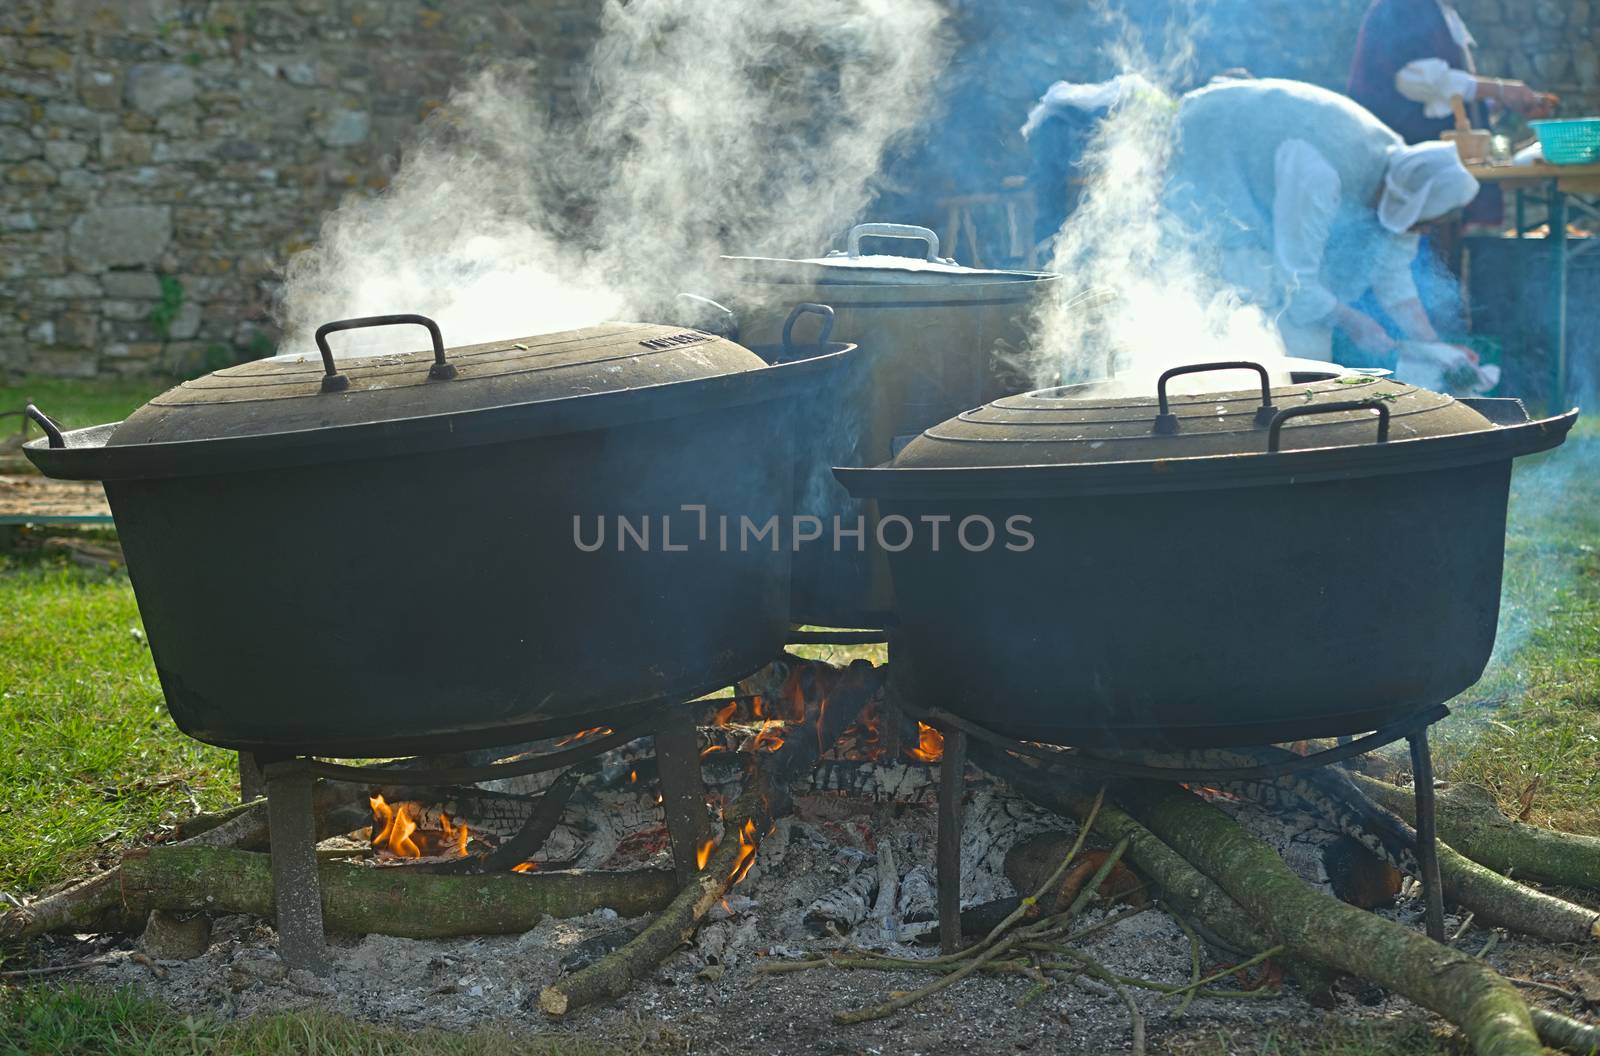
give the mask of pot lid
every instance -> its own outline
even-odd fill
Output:
[[[1257,363],[1231,362],[1180,367],[1163,373],[1151,395],[1105,395],[1103,386],[1079,386],[1044,390],[1008,397],[933,426],[905,447],[890,465],[895,469],[943,469],[1056,466],[1139,462],[1315,449],[1369,447],[1388,442],[1478,432],[1494,428],[1483,415],[1453,398],[1390,379],[1351,373],[1272,388],[1268,371]],[[1169,391],[1178,377],[1222,370],[1247,370],[1259,373],[1260,386],[1252,389],[1179,394]]]
[[[722,259],[742,268],[747,280],[777,283],[808,283],[818,285],[941,285],[975,283],[1028,282],[1051,277],[1047,273],[965,267],[948,258],[939,258],[940,238],[933,230],[922,226],[886,223],[864,223],[851,228],[847,241],[848,249],[813,258],[797,260],[746,256],[727,256]],[[861,248],[863,236],[919,241],[926,245],[925,256],[908,256],[884,254],[863,255]]]
[[[323,325],[315,335],[322,357],[277,357],[228,368],[183,384],[153,399],[114,430],[107,446],[258,436],[410,419],[638,389],[738,373],[766,366],[757,355],[731,341],[693,329],[638,323],[607,323],[584,329],[447,349],[437,323],[421,315],[396,315],[347,320]],[[332,352],[328,336],[347,330],[402,325],[424,326],[432,340],[431,350],[400,351],[414,345],[405,330],[393,329],[394,352],[339,359]]]

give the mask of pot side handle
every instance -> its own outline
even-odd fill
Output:
[[[446,361],[444,345],[439,325],[430,318],[416,314],[396,314],[390,315],[354,318],[326,323],[319,327],[315,333],[315,338],[325,369],[321,389],[323,393],[343,391],[349,387],[348,378],[338,372],[327,339],[329,334],[343,331],[392,325],[413,324],[425,327],[430,333],[435,360],[429,371],[429,378],[435,380],[448,380],[457,376],[456,368]]]
[[[851,260],[861,257],[861,239],[868,236],[926,241],[928,247],[926,258],[929,262],[938,263],[942,261],[939,255],[940,243],[939,236],[931,229],[916,225],[889,223],[863,223],[852,228],[848,235],[847,252]]]
[[[1268,435],[1268,453],[1279,453],[1282,428],[1289,419],[1299,417],[1369,409],[1378,411],[1377,443],[1387,443],[1389,439],[1390,410],[1384,402],[1376,400],[1367,400],[1292,407],[1278,412],[1272,421]]]
[[[40,426],[48,438],[49,447],[53,449],[60,449],[66,446],[63,432],[59,424],[41,411],[34,404],[28,403],[23,412],[24,416]]]
[[[793,339],[793,328],[803,314],[816,314],[822,319],[816,343],[819,347],[827,345],[835,322],[835,312],[831,306],[814,303],[801,303],[794,308],[784,324],[782,331],[782,346],[784,353],[788,355],[794,352]]]

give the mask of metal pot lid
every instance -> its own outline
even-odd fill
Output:
[[[801,283],[817,285],[878,286],[977,284],[1031,282],[1054,277],[1042,272],[972,268],[957,264],[953,259],[939,257],[940,237],[932,230],[922,226],[885,223],[863,223],[852,228],[847,239],[848,249],[817,258],[791,259],[730,255],[722,259],[740,268],[748,281],[771,283]],[[878,254],[864,255],[861,250],[862,237],[878,237],[925,242],[927,248],[924,257]]]
[[[1482,414],[1451,397],[1389,379],[1353,374],[1272,388],[1268,370],[1256,363],[1230,362],[1178,367],[1162,375],[1152,396],[1126,396],[1084,395],[1082,386],[1043,390],[1005,398],[962,414],[929,429],[905,447],[888,467],[894,469],[959,469],[1091,465],[1337,448],[1373,447],[1388,442],[1480,432],[1495,428]],[[1219,370],[1249,370],[1258,373],[1262,383],[1255,389],[1178,395],[1168,391],[1175,378]]]
[[[437,323],[420,315],[398,315],[347,320],[323,325],[315,335],[322,356],[260,360],[221,370],[171,389],[135,412],[112,433],[107,446],[258,436],[413,419],[644,388],[740,373],[766,366],[756,354],[730,341],[694,329],[638,323],[608,323],[584,329],[447,349]],[[426,328],[432,340],[431,350],[397,351],[410,345],[402,331],[394,331],[396,352],[336,360],[327,338],[341,331],[410,323]]]

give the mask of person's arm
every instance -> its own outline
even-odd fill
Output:
[[[1343,330],[1361,349],[1373,354],[1385,354],[1396,346],[1380,324],[1360,311],[1342,304],[1320,279],[1325,250],[1342,200],[1342,183],[1336,170],[1308,141],[1291,139],[1280,147],[1275,158],[1274,221],[1274,251],[1277,267],[1288,288],[1287,317],[1301,326],[1323,324]]]
[[[1452,113],[1451,99],[1459,95],[1466,101],[1474,101],[1478,96],[1480,79],[1467,71],[1451,67],[1445,60],[1438,58],[1424,58],[1407,63],[1395,75],[1395,87],[1404,98],[1423,104],[1425,116],[1435,119],[1449,117]]]
[[[1531,118],[1547,117],[1554,113],[1560,102],[1560,97],[1554,94],[1535,91],[1522,81],[1481,77],[1476,77],[1474,87],[1475,97],[1481,100],[1492,101],[1506,108]]]

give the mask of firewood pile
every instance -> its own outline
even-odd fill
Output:
[[[939,735],[885,706],[884,671],[861,662],[845,668],[789,657],[705,707],[698,732],[712,834],[687,885],[672,872],[648,737],[564,770],[463,787],[318,783],[315,802],[325,925],[352,938],[335,943],[331,979],[288,969],[274,955],[265,806],[259,801],[188,821],[109,871],[0,914],[0,942],[26,946],[36,966],[8,974],[84,972],[90,979],[141,983],[183,1005],[235,1013],[331,1001],[353,1014],[450,1026],[509,1016],[570,1030],[646,1014],[694,1035],[735,1031],[782,1014],[789,1032],[901,1031],[897,1045],[914,1052],[919,1034],[953,1014],[996,1050],[1056,1032],[1091,1046],[1144,1049],[1184,1023],[1257,1024],[1351,1002],[1418,1004],[1456,1025],[1479,1053],[1590,1052],[1600,985],[1569,957],[1545,956],[1533,973],[1528,951],[1558,948],[1591,957],[1600,934],[1600,841],[1542,831],[1506,818],[1475,789],[1440,793],[1441,862],[1451,935],[1442,945],[1422,934],[1408,793],[1393,781],[1335,768],[1271,780],[1188,786],[1072,777],[994,747],[974,744],[964,776],[960,942],[941,935],[936,905],[935,818],[942,755]],[[1268,761],[1285,750],[1222,754],[1226,764]],[[951,1037],[938,1030],[920,1043],[933,1050]]]

